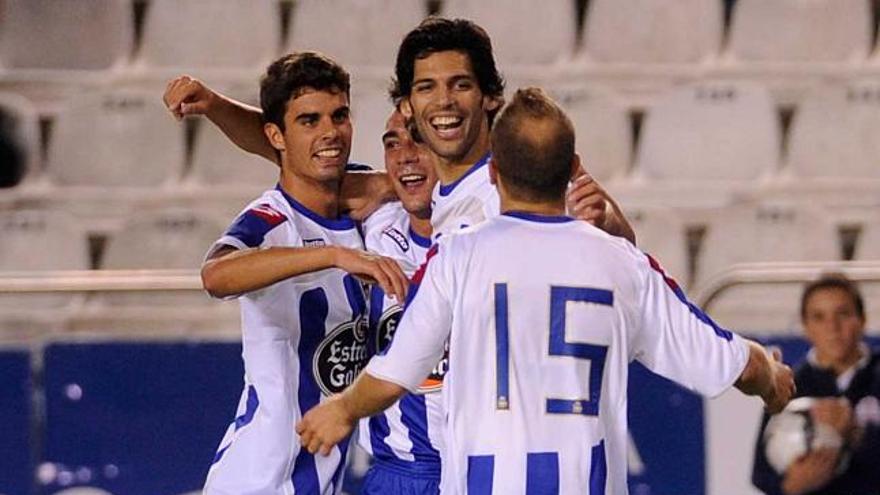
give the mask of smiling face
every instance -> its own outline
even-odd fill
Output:
[[[452,50],[435,52],[415,61],[412,90],[401,106],[407,116],[411,115],[426,145],[444,162],[454,165],[471,165],[480,159],[488,150],[488,136],[489,128],[487,112],[496,108],[500,103],[494,98],[484,95],[480,88],[467,53]]]
[[[326,183],[341,180],[349,157],[352,137],[352,130],[348,97],[344,91],[329,91],[306,88],[292,96],[288,103],[284,118],[284,132],[273,124],[266,124],[266,131],[272,145],[280,152],[282,161],[282,175],[286,174],[306,182]]]
[[[406,120],[400,112],[394,111],[389,118],[382,138],[385,152],[385,168],[392,180],[393,187],[407,212],[420,218],[429,218],[431,211],[431,202],[432,192],[437,179],[433,154],[424,145],[416,143],[406,126]]]
[[[847,291],[839,288],[823,288],[814,291],[806,301],[803,316],[803,323],[806,335],[816,350],[817,358],[821,364],[832,368],[839,372],[845,370],[859,360],[859,345],[863,336],[866,321],[858,312],[853,299]]]

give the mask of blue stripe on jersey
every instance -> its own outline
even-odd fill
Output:
[[[715,322],[697,306],[689,301],[684,292],[673,278],[667,275],[657,260],[646,253],[650,267],[662,277],[667,286],[671,289],[678,299],[689,308],[690,312],[696,316],[699,320],[712,328],[717,336],[731,342],[733,337],[731,332],[721,327]]]
[[[412,454],[417,462],[440,462],[439,452],[431,445],[428,433],[428,422],[426,400],[424,396],[410,393],[401,398],[399,402],[399,406],[402,414],[401,420],[403,424],[409,431],[408,436],[413,445],[412,450]]]
[[[369,419],[370,438],[370,442],[373,452],[373,457],[377,459],[394,459],[396,458],[391,449],[384,441],[390,434],[390,427],[385,413],[379,413]]]
[[[282,214],[267,204],[257,206],[241,214],[228,229],[225,234],[236,238],[249,247],[257,247],[262,244],[266,234],[279,225],[288,219]]]
[[[496,368],[496,408],[505,410],[509,408],[509,341],[507,284],[496,283],[494,287],[495,307]]]
[[[384,310],[384,298],[385,294],[381,287],[376,284],[371,286],[370,295],[370,301],[368,322],[371,335],[368,340],[368,352],[372,355],[378,354],[383,355],[388,349],[377,349],[378,333],[380,330],[378,327],[380,318]]]
[[[352,312],[352,319],[354,319],[364,315],[366,311],[366,300],[361,285],[352,275],[349,274],[344,276],[343,281],[344,286],[348,302]]]
[[[530,212],[512,210],[503,212],[501,215],[533,222],[546,223],[564,223],[574,221],[572,217],[567,216],[539,214]]]
[[[431,239],[428,237],[423,237],[418,234],[410,227],[409,230],[409,236],[412,241],[417,245],[423,248],[430,248],[431,244]]]
[[[259,405],[259,400],[256,389],[253,385],[249,385],[245,412],[241,415],[235,418],[234,423],[236,431],[248,425],[253,419]],[[217,452],[212,462],[214,464],[221,460],[223,456],[232,444],[232,441],[229,444]]]
[[[554,452],[549,452],[545,453],[527,453],[526,495],[558,495],[560,482],[559,477],[559,461],[558,454]]]
[[[592,448],[591,455],[590,478],[590,486],[589,495],[604,495],[606,488],[607,466],[604,445],[604,439]]]
[[[339,231],[352,229],[356,227],[355,222],[349,217],[345,215],[341,215],[334,219],[324,217],[306,207],[284,191],[280,184],[275,187],[284,197],[292,208],[298,212],[326,229]]]
[[[494,455],[482,455],[478,456],[468,456],[467,481],[467,491],[468,495],[491,495],[493,487],[494,459]]]
[[[351,434],[337,444],[341,457],[341,459],[332,477],[333,493],[337,493],[336,486],[340,484],[343,473],[347,463],[346,460],[347,449],[351,439]]]
[[[358,172],[371,171],[375,170],[370,165],[354,162],[349,162],[344,169],[347,171],[354,171]]]
[[[467,177],[487,164],[491,156],[491,152],[488,152],[458,179],[452,183],[446,185],[440,184],[439,191],[440,196],[447,196],[452,193],[456,186],[462,182]]]
[[[298,397],[299,407],[302,414],[319,404],[321,393],[311,373],[311,364],[314,353],[325,332],[325,325],[329,310],[327,296],[322,288],[316,288],[305,292],[299,302],[299,313],[301,328],[300,342],[297,350],[300,365]],[[302,447],[295,460],[292,478],[295,493],[320,493],[320,487],[314,455],[310,453]]]

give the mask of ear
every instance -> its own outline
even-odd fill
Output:
[[[277,125],[273,123],[267,123],[263,125],[263,130],[271,146],[280,152],[284,151],[286,148],[283,133]]]
[[[400,101],[399,106],[400,111],[406,119],[411,119],[414,113],[412,106],[408,97],[405,97]]]
[[[497,165],[495,159],[494,154],[490,159],[488,164],[489,168],[489,173],[490,183],[493,185],[497,185],[498,177]]]
[[[504,101],[503,96],[497,96],[499,97],[491,96],[484,96],[482,106],[483,104],[483,110],[488,113],[494,111],[498,109],[503,105]]]
[[[585,170],[582,166],[581,159],[579,154],[575,153],[572,159],[571,166],[571,181],[585,174]]]

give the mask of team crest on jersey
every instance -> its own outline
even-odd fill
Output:
[[[399,305],[394,305],[383,313],[379,318],[377,331],[375,337],[376,349],[381,353],[385,351],[392,341],[403,312]],[[442,387],[444,377],[448,369],[449,356],[448,358],[449,345],[447,341],[442,359],[419,388],[417,393],[422,394],[430,393],[439,391]]]
[[[389,227],[384,229],[382,233],[390,238],[405,252],[409,251],[409,242],[407,238],[404,234],[394,227]]]
[[[322,392],[328,396],[342,391],[351,384],[367,363],[368,355],[366,338],[367,334],[367,323],[361,316],[354,320],[343,324],[331,331],[318,346],[315,352],[313,360],[313,375]]]
[[[312,239],[303,239],[303,243],[304,247],[322,247],[326,245],[325,240],[321,238],[316,238]]]

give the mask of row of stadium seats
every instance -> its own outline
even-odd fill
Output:
[[[875,80],[816,87],[796,110],[786,136],[777,109],[767,89],[754,83],[711,82],[682,86],[663,95],[646,111],[636,144],[630,112],[615,94],[596,88],[550,88],[571,115],[578,135],[579,149],[591,172],[602,180],[712,183],[724,181],[733,186],[751,185],[768,178],[791,182],[847,180],[861,184],[880,180],[880,83]],[[187,127],[175,124],[156,93],[128,90],[87,93],[70,99],[56,117],[48,140],[46,165],[42,167],[37,113],[28,100],[14,94],[0,94],[0,110],[14,116],[17,139],[28,152],[30,171],[46,168],[46,182],[63,187],[129,187],[152,188],[180,183],[188,158]],[[277,170],[269,163],[236,150],[213,125],[200,121],[189,154],[190,171],[183,183],[208,187],[245,184],[264,186],[273,183]],[[352,159],[381,168],[383,159],[380,138],[390,106],[382,89],[364,87],[352,95],[356,131]]]
[[[63,9],[55,0],[8,0],[2,5],[0,59],[8,69],[59,69],[102,70],[126,64],[133,52],[135,68],[219,68],[250,67],[267,61],[282,50],[313,48],[324,51],[348,65],[391,66],[399,39],[429,12],[427,1],[403,0],[149,0],[65,0]],[[720,0],[590,0],[582,34],[578,33],[578,3],[574,0],[445,0],[440,3],[440,14],[472,18],[487,29],[494,41],[501,64],[550,64],[580,51],[598,63],[696,64],[721,55],[735,62],[778,62],[813,63],[866,61],[871,51],[873,19],[869,0],[738,0],[734,4],[727,45],[724,49],[724,2]],[[133,15],[138,5],[146,8],[142,17]],[[136,32],[142,37],[137,48]]]

